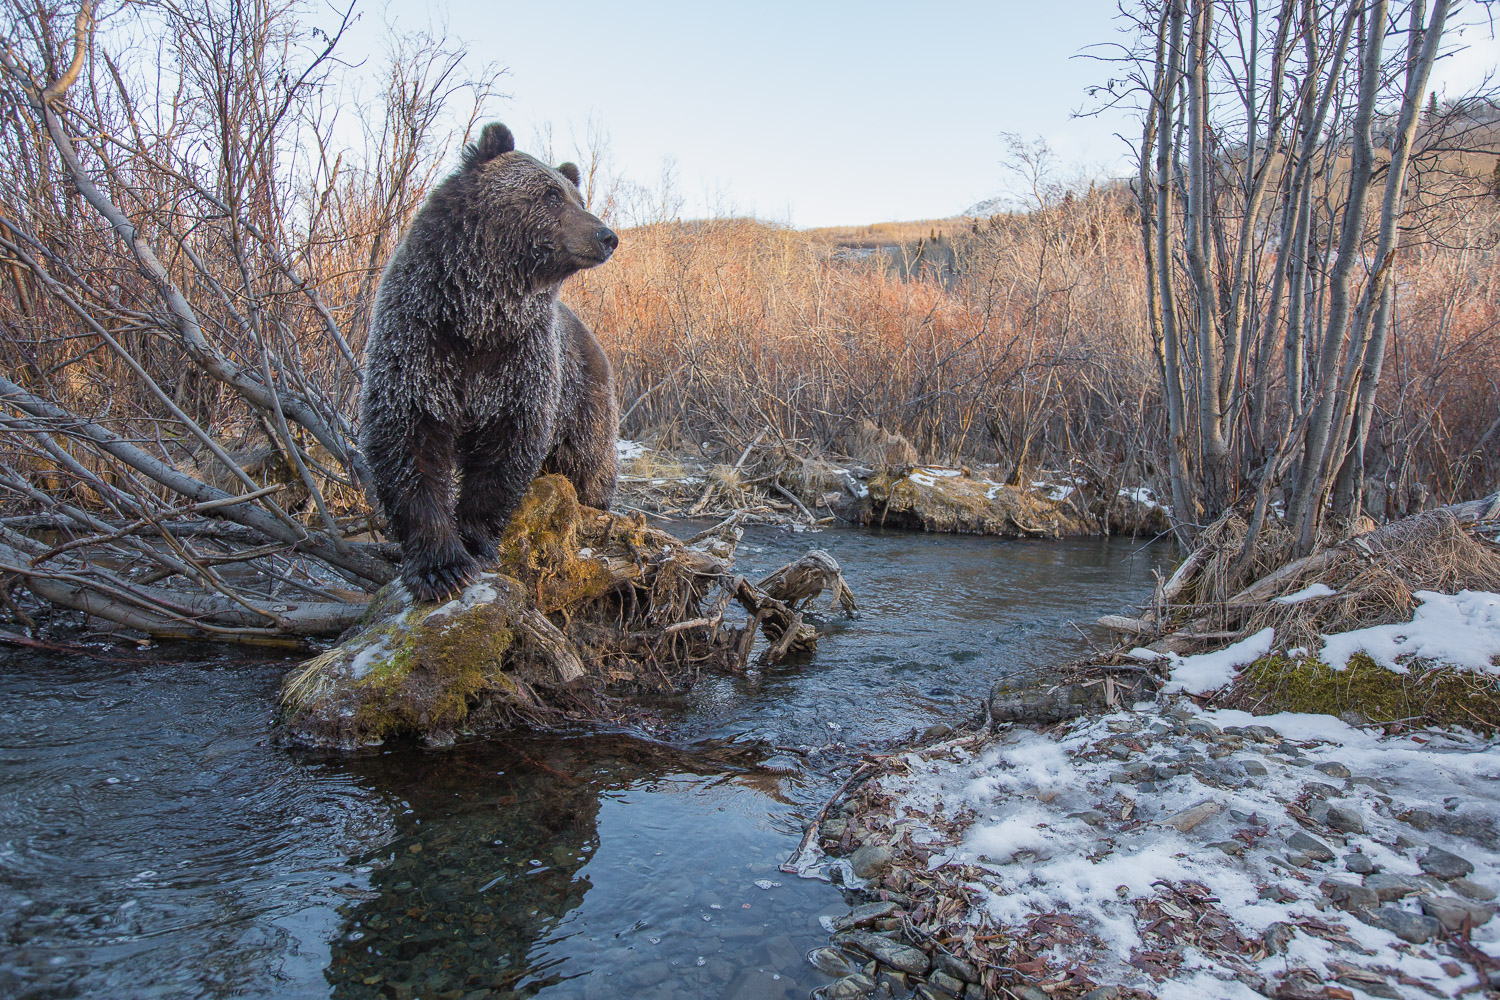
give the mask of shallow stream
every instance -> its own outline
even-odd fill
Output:
[[[0,997],[577,998],[800,998],[829,980],[803,960],[829,937],[819,919],[848,911],[837,886],[779,873],[809,816],[859,753],[976,712],[991,679],[1021,664],[1059,662],[1085,653],[1098,633],[1073,627],[1144,599],[1171,552],[1125,539],[1034,542],[836,530],[811,535],[752,528],[741,545],[737,566],[752,578],[817,545],[840,560],[863,611],[849,622],[826,611],[827,634],[813,660],[745,678],[705,678],[654,735],[519,736],[434,750],[402,745],[343,755],[277,747],[267,727],[278,682],[290,664],[207,649],[159,647],[132,664],[0,649]]]

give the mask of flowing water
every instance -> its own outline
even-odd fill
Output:
[[[848,912],[839,887],[778,872],[798,841],[802,821],[831,790],[852,755],[977,710],[990,680],[1020,664],[1057,662],[1087,651],[1087,638],[1071,625],[1143,600],[1170,553],[1126,540],[1029,542],[892,533],[751,529],[740,549],[739,568],[753,577],[816,545],[836,555],[862,605],[858,619],[833,617],[813,659],[744,678],[705,678],[655,734],[523,735],[438,749],[391,745],[357,754],[316,753],[277,746],[266,724],[286,660],[257,661],[211,649],[158,647],[130,663],[0,650],[0,996],[10,997],[667,998],[799,999],[829,980],[803,959],[828,938],[819,918]]]

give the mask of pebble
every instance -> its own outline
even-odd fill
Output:
[[[1474,865],[1466,859],[1437,847],[1432,847],[1418,862],[1422,870],[1428,874],[1447,881],[1474,873]]]
[[[1347,779],[1351,777],[1351,773],[1349,769],[1341,763],[1333,761],[1324,761],[1313,765],[1314,769],[1328,776],[1340,779]]]
[[[1439,921],[1433,917],[1414,913],[1391,904],[1386,904],[1372,911],[1364,912],[1358,915],[1367,923],[1389,931],[1401,939],[1414,944],[1422,944],[1432,939],[1440,929]]]
[[[1314,781],[1309,781],[1304,784],[1303,789],[1305,793],[1322,799],[1326,799],[1332,797],[1336,797],[1340,794],[1340,790],[1333,786],[1326,783]]]
[[[1216,848],[1226,855],[1237,857],[1243,854],[1246,846],[1243,842],[1234,840],[1212,842],[1209,846]]]
[[[1239,761],[1240,766],[1247,775],[1258,777],[1267,776],[1268,770],[1261,761],[1253,759],[1244,759]]]
[[[1344,856],[1345,869],[1352,873],[1362,875],[1372,874],[1375,870],[1374,864],[1367,855],[1360,853],[1354,853]]]
[[[1286,843],[1289,848],[1305,855],[1313,861],[1325,862],[1332,861],[1336,855],[1328,845],[1304,832],[1299,831],[1288,837]]]
[[[1170,826],[1184,833],[1189,832],[1195,827],[1219,812],[1222,807],[1221,803],[1212,799],[1205,799],[1160,821],[1162,825]]]
[[[1428,830],[1437,822],[1437,817],[1429,811],[1420,809],[1413,809],[1400,813],[1397,818],[1419,830]]]
[[[1098,827],[1103,825],[1107,821],[1108,817],[1103,813],[1096,810],[1087,810],[1068,814],[1068,818],[1080,820],[1092,826]]]

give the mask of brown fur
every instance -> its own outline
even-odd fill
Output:
[[[433,191],[394,252],[380,283],[367,346],[360,441],[373,475],[377,497],[404,552],[403,581],[418,600],[438,600],[474,579],[480,564],[494,558],[496,542],[530,483],[545,463],[570,477],[584,503],[607,508],[614,496],[616,409],[610,365],[587,327],[557,299],[559,285],[569,274],[607,261],[617,243],[616,235],[582,207],[571,163],[553,169],[515,150],[511,133],[494,122],[465,153],[463,166]]]

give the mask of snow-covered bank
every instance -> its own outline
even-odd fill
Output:
[[[879,883],[907,899],[911,923],[994,976],[990,986],[1042,988],[1047,996],[1074,997],[1103,985],[1142,996],[1253,997],[1451,996],[1483,987],[1500,967],[1500,921],[1492,920],[1500,877],[1500,746],[1465,735],[1382,738],[1325,716],[1204,711],[1184,702],[1164,710],[1151,706],[1045,730],[1011,726],[980,742],[908,753],[860,792],[848,823],[846,843],[883,843],[894,851],[894,866]]]

